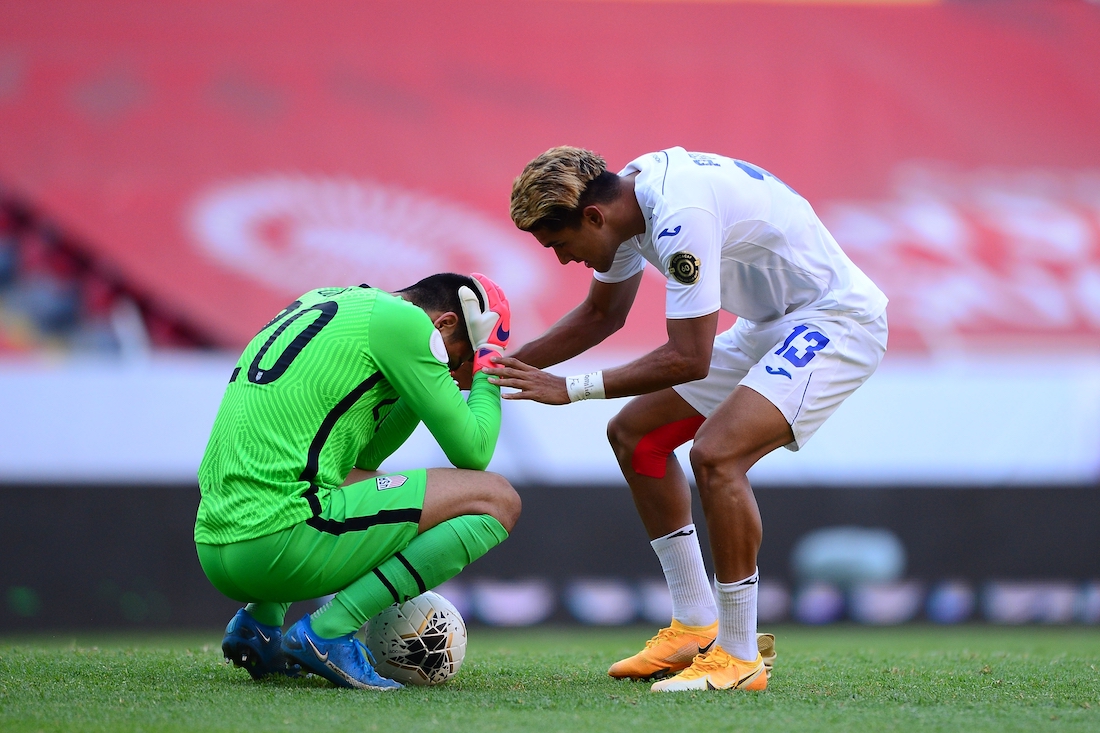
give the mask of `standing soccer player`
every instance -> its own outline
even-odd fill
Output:
[[[489,278],[442,273],[393,294],[365,286],[313,290],[293,302],[264,327],[245,349],[229,380],[199,472],[201,496],[194,533],[201,565],[214,586],[231,598],[248,603],[228,624],[222,652],[257,679],[267,674],[311,671],[341,686],[388,691],[402,686],[377,674],[355,632],[382,608],[418,595],[448,579],[507,537],[519,515],[520,499],[506,479],[484,471],[494,451],[500,425],[500,391],[482,372],[490,355],[504,351],[511,314],[504,294]],[[381,475],[374,470],[409,437],[422,420],[457,469],[424,469]],[[296,622],[284,636],[280,631],[290,602],[336,594],[331,603]],[[451,374],[473,358],[469,401],[464,399]]]
[[[640,156],[616,176],[600,156],[581,148],[557,147],[532,160],[513,184],[510,213],[517,227],[529,232],[563,264],[580,261],[596,272],[586,299],[545,333],[490,369],[491,382],[520,390],[504,397],[558,404],[584,399],[638,395],[608,425],[608,436],[671,590],[674,618],[639,653],[610,667],[611,677],[656,680],[653,690],[766,689],[770,660],[761,656],[756,635],[758,574],[756,561],[762,535],[761,520],[746,473],[761,457],[782,446],[797,451],[848,396],[874,372],[887,349],[886,297],[846,256],[805,199],[765,170],[739,160],[673,148]],[[618,368],[563,378],[540,370],[586,351],[622,327],[635,298],[647,260],[666,276],[666,344]],[[690,487],[672,450],[694,438],[690,456],[710,536],[716,576],[712,593],[691,515]],[[739,316],[732,329],[716,335],[719,309]]]

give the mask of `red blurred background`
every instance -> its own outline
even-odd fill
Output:
[[[1083,3],[987,3],[820,6],[745,3],[501,2],[474,3],[82,2],[0,3],[0,178],[9,200],[30,207],[115,281],[141,296],[141,311],[168,315],[188,338],[154,332],[154,341],[239,347],[288,300],[311,287],[362,282],[396,288],[432,271],[484,269],[517,293],[517,334],[530,338],[581,298],[589,278],[579,265],[562,269],[506,217],[510,182],[527,160],[551,146],[566,143],[595,148],[616,168],[650,150],[676,145],[743,158],[774,172],[812,202],[851,254],[891,295],[891,350],[918,352],[1012,344],[1013,349],[1097,347],[1100,330],[1100,8]],[[660,342],[660,277],[648,281],[627,329],[609,347],[635,354]]]

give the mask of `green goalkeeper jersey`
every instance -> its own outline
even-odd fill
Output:
[[[410,436],[422,420],[454,466],[483,471],[492,456],[500,427],[500,392],[481,372],[475,376],[467,402],[451,377],[442,343],[428,315],[420,307],[378,289],[364,287],[316,289],[295,300],[253,338],[238,361],[221,402],[199,470],[200,499],[194,536],[197,543],[221,545],[271,534],[320,514],[353,467],[374,470]]]

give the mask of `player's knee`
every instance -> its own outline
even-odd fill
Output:
[[[489,511],[481,512],[492,515],[510,533],[518,520],[522,506],[521,498],[509,481],[498,474],[485,472]]]
[[[608,423],[606,432],[608,440],[615,453],[618,457],[629,456],[633,451],[639,437],[628,421],[620,413],[611,419]]]
[[[701,494],[707,491],[709,486],[717,479],[736,469],[735,463],[728,452],[711,440],[702,439],[695,442],[689,452],[689,459]]]
[[[692,439],[705,419],[700,416],[669,422],[641,436],[634,446],[631,457],[631,466],[636,474],[656,478],[663,478],[666,474],[669,457],[675,449]]]

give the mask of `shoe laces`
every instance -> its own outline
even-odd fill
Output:
[[[707,652],[696,655],[693,660],[691,667],[701,671],[713,671],[728,667],[732,658],[729,654],[716,646],[716,647]]]
[[[646,648],[649,649],[675,636],[679,633],[675,629],[668,627],[660,630],[656,635],[646,642]]]
[[[377,663],[370,649],[357,637],[353,637],[353,641],[360,654],[362,660],[366,662],[371,668],[377,667]]]

